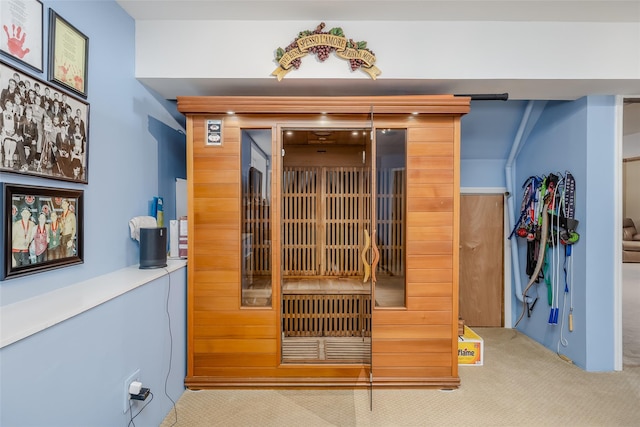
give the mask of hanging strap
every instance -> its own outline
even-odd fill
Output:
[[[536,198],[537,189],[539,188],[540,179],[535,176],[530,176],[525,182],[522,187],[524,189],[522,201],[521,206],[520,216],[515,223],[513,229],[508,238],[510,240],[520,227],[521,228],[523,222],[526,218],[531,206],[537,201]]]
[[[565,216],[568,218],[575,218],[575,180],[571,173],[567,171],[565,178],[565,195],[564,193],[565,198],[564,202],[565,212]]]

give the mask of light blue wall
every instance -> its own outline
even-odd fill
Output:
[[[582,236],[573,247],[574,278],[573,297],[574,332],[568,332],[567,320],[569,301],[566,310],[562,310],[562,298],[560,302],[561,316],[558,325],[549,325],[548,321],[550,308],[547,301],[547,291],[545,283],[534,285],[529,295],[540,297],[530,317],[524,316],[519,329],[554,352],[559,349],[579,366],[590,371],[610,370],[614,369],[613,360],[613,238],[612,228],[602,224],[613,224],[613,209],[602,209],[613,204],[613,192],[612,185],[614,173],[613,148],[614,140],[613,97],[589,97],[570,102],[549,102],[534,129],[525,143],[516,162],[516,186],[520,186],[529,176],[571,172],[576,180],[576,217],[580,222],[577,232]],[[524,290],[529,280],[525,273],[526,242],[518,238],[522,286]],[[522,311],[522,304],[512,296],[513,318],[518,318]],[[562,332],[569,345],[558,347]],[[520,205],[522,190],[518,188],[516,206]]]
[[[461,187],[505,188],[505,165],[527,103],[526,101],[515,100],[517,101],[472,101],[470,112],[461,118],[461,164],[460,177]]]
[[[505,167],[506,159],[461,159],[460,172],[460,177],[461,187],[506,188],[505,177]]]
[[[44,2],[45,17],[52,6],[57,12],[89,37],[88,101],[90,105],[88,185],[75,185],[65,182],[5,173],[0,175],[0,181],[14,183],[79,188],[85,190],[85,203],[84,264],[46,273],[46,281],[41,275],[2,282],[0,286],[0,300],[3,305],[63,286],[115,270],[138,262],[139,252],[138,244],[129,237],[128,222],[133,216],[147,215],[149,200],[158,195],[165,197],[169,203],[165,208],[170,215],[175,211],[175,193],[175,186],[170,184],[178,177],[186,178],[184,160],[185,138],[176,137],[179,126],[171,116],[175,111],[175,104],[166,101],[162,103],[134,78],[134,46],[135,30],[134,21],[113,1],[64,1]],[[46,81],[46,69],[42,75],[26,72]],[[157,177],[167,171],[163,183]],[[45,18],[45,36],[49,24]]]
[[[0,425],[10,427],[26,426],[41,427],[126,426],[130,419],[129,413],[123,414],[124,382],[135,370],[140,369],[139,380],[154,393],[153,399],[134,421],[138,426],[157,426],[171,410],[173,404],[183,393],[186,361],[185,342],[186,270],[182,269],[90,310],[4,348],[0,350],[0,365],[2,380],[0,386]],[[133,404],[134,415],[141,408],[141,404]]]
[[[0,174],[0,182],[83,189],[85,193],[84,240],[84,264],[0,282],[0,304],[4,306],[136,264],[139,258],[138,244],[129,237],[128,222],[131,217],[147,214],[148,203],[154,195],[164,196],[168,220],[175,215],[175,177],[185,177],[185,138],[177,129],[175,104],[160,100],[134,78],[135,25],[133,19],[125,13],[115,1],[44,1],[44,47],[47,43],[49,6],[89,37],[88,100],[90,104],[88,185],[84,185],[14,174]],[[170,402],[163,394],[168,365],[169,341],[173,339],[174,359],[168,386],[169,393],[176,398],[182,393],[185,370],[185,269],[172,273],[170,301],[173,335],[169,336],[165,311],[168,280],[166,276],[89,311],[0,350],[1,391],[0,402],[0,425],[37,425],[58,426],[81,425],[126,425],[127,421],[121,406],[121,384],[134,368],[141,368],[144,383],[150,384],[155,398],[140,417],[142,425],[157,425],[170,410]],[[45,52],[45,72],[39,75],[14,63],[21,71],[46,81],[47,56]]]
[[[587,99],[587,120],[586,167],[588,171],[585,184],[589,191],[585,193],[586,203],[586,220],[582,231],[585,237],[586,246],[585,303],[586,320],[585,327],[587,334],[586,352],[587,356],[586,369],[592,371],[607,371],[613,369],[615,363],[614,354],[614,314],[615,310],[614,291],[614,281],[616,265],[614,260],[615,246],[614,236],[619,236],[620,231],[615,228],[614,204],[616,203],[614,187],[616,170],[620,167],[615,158],[615,98],[611,96],[592,96]]]

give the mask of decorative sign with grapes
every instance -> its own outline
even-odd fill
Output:
[[[314,30],[305,30],[300,32],[295,40],[284,49],[279,47],[276,51],[276,60],[280,66],[271,74],[277,77],[278,81],[282,80],[289,71],[299,68],[302,62],[302,58],[310,54],[315,54],[318,60],[324,62],[333,51],[338,57],[348,60],[351,71],[362,70],[375,80],[381,72],[375,65],[376,58],[373,52],[367,48],[367,41],[356,42],[352,39],[347,39],[344,34],[342,28],[336,27],[332,28],[328,31],[324,31],[325,23],[321,22]]]

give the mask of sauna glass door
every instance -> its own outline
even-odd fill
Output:
[[[244,129],[242,133],[241,148],[241,166],[242,174],[241,178],[242,204],[241,240],[242,302],[242,307],[272,307],[272,273],[271,260],[272,254],[271,235],[272,231],[271,222],[271,181],[272,167],[271,148],[272,138],[270,129]]]
[[[370,363],[371,309],[371,293],[370,278],[365,275],[365,261],[368,262],[371,227],[371,133],[369,128],[351,129],[322,129],[284,130],[282,136],[284,155],[282,165],[282,301],[282,362],[335,363]]]
[[[406,161],[406,129],[397,129],[385,128],[376,130],[375,135],[375,215],[373,220],[375,224],[375,236],[373,240],[377,254],[377,259],[373,270],[375,303],[375,307],[405,307],[406,269],[406,256],[405,252],[406,238],[406,199],[407,184]]]

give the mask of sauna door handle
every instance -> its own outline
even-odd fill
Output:
[[[367,282],[369,278],[371,270],[371,266],[367,261],[367,252],[370,246],[370,238],[367,230],[365,228],[364,233],[364,247],[361,254],[361,258],[363,263],[364,269],[364,274],[363,283]]]
[[[374,286],[377,280],[376,275],[376,270],[380,257],[379,251],[376,242],[375,234],[376,236],[376,229],[372,230],[371,243],[372,250],[373,256],[371,268],[371,272],[372,280]]]

